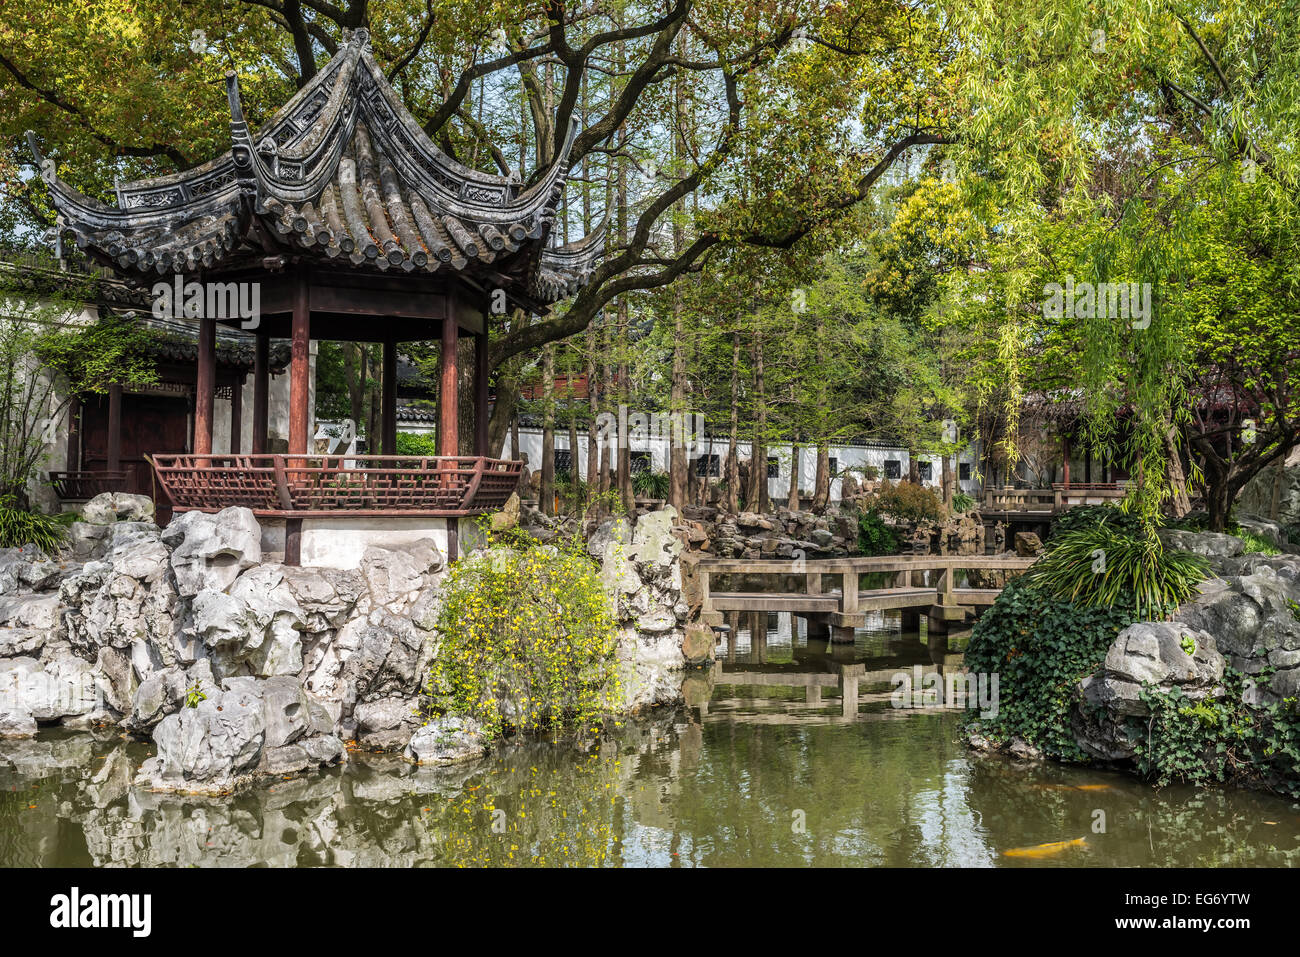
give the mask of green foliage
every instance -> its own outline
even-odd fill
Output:
[[[1154,529],[1135,533],[1103,522],[1060,534],[1052,539],[1045,554],[1028,573],[1050,593],[1086,608],[1100,606],[1126,608],[1144,620],[1161,619],[1193,593],[1196,587],[1209,573],[1208,559],[1194,553],[1165,549]]]
[[[396,435],[396,454],[406,456],[434,456],[438,455],[436,438],[431,434],[406,432],[398,431]]]
[[[671,481],[669,475],[664,472],[643,471],[632,475],[632,483],[634,495],[638,497],[657,499],[666,499],[669,494]]]
[[[207,699],[207,695],[201,690],[201,683],[197,681],[187,689],[185,702],[187,708],[197,708],[201,702]]]
[[[943,520],[944,506],[938,493],[932,488],[908,481],[891,482],[887,479],[869,502],[869,508],[891,516],[900,521],[920,522],[924,521],[939,522]]]
[[[1192,702],[1177,686],[1165,693],[1149,686],[1142,691],[1141,698],[1151,711],[1150,718],[1128,720],[1127,730],[1135,745],[1137,768],[1161,787],[1178,781],[1203,786],[1233,780],[1262,782],[1292,797],[1300,797],[1300,718],[1294,698],[1256,708],[1244,704],[1245,676],[1230,667],[1224,675],[1225,692],[1221,697]],[[1254,677],[1255,681],[1267,681],[1267,674]]]
[[[0,548],[19,547],[30,544],[36,546],[49,555],[59,554],[63,546],[69,521],[76,518],[74,513],[67,513],[67,517],[60,515],[50,515],[18,508],[13,496],[0,496]]]
[[[871,556],[895,554],[900,550],[896,534],[880,517],[878,512],[873,508],[860,513],[858,523],[858,548],[859,554]]]
[[[541,545],[524,534],[510,534],[504,542],[455,563],[445,581],[443,604],[435,627],[440,639],[426,689],[437,711],[473,717],[483,724],[490,738],[511,729],[530,733],[546,728],[586,729],[620,697],[621,688],[616,666],[617,627],[596,566],[578,542]]]
[[[967,493],[958,491],[953,494],[951,502],[951,508],[954,514],[964,514],[973,510],[976,505],[976,501],[974,497]]]
[[[1093,528],[1103,525],[1131,534],[1137,534],[1145,528],[1142,516],[1115,505],[1092,505],[1076,506],[1060,513],[1053,518],[1048,539],[1049,543],[1060,535],[1080,530]]]
[[[1253,532],[1237,526],[1231,533],[1242,540],[1245,546],[1244,553],[1249,554],[1258,553],[1266,555],[1276,555],[1281,554],[1281,550],[1269,540]]]
[[[1037,581],[1025,575],[1008,583],[992,606],[976,624],[965,653],[965,664],[972,674],[998,674],[998,708],[996,716],[979,720],[979,732],[998,741],[1019,735],[1057,759],[1087,761],[1087,756],[1077,748],[1070,726],[1076,683],[1097,668],[1119,631],[1139,619],[1123,605],[1082,607],[1054,595]]]

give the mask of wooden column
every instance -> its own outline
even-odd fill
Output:
[[[383,345],[382,391],[381,427],[382,451],[383,455],[395,455],[397,427],[396,417],[397,399],[397,356],[395,339],[391,335],[385,338]]]
[[[310,304],[307,274],[301,270],[297,275],[293,304],[291,330],[290,393],[288,453],[302,455],[308,452],[310,411],[308,406],[310,395]],[[302,518],[288,518],[286,522],[285,565],[296,566],[301,563],[301,544]],[[295,461],[290,459],[289,466],[304,464],[301,460]]]
[[[252,445],[251,451],[256,454],[267,452],[269,409],[269,334],[257,333],[255,338],[253,412]]]
[[[241,453],[242,433],[242,393],[245,376],[237,375],[232,383],[231,408],[230,454],[237,454]]]
[[[201,318],[199,325],[196,390],[194,454],[211,453],[212,449],[216,376],[215,351],[216,318]]]
[[[439,411],[439,455],[446,457],[455,457],[459,455],[458,416],[458,327],[454,317],[449,316],[443,319],[441,341]]]
[[[70,400],[67,413],[68,431],[66,461],[66,470],[71,471],[81,471],[81,401],[79,397],[74,395]]]
[[[293,301],[291,337],[290,393],[288,451],[292,454],[304,454],[308,452],[310,411],[308,407],[310,391],[310,318],[308,281],[306,274],[300,272],[297,277],[297,285]]]
[[[489,456],[489,348],[489,335],[485,333],[475,335],[475,421],[474,454],[478,456]],[[576,449],[575,451],[574,473],[576,476]]]
[[[1062,442],[1063,446],[1063,484],[1068,489],[1071,481],[1070,474],[1070,460],[1072,449],[1072,444],[1069,436],[1063,436]]]
[[[107,470],[112,471],[119,471],[121,466],[122,389],[120,384],[114,383],[109,386],[108,403]]]

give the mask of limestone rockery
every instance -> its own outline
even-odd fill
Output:
[[[161,530],[152,521],[152,503],[138,496],[104,495],[90,502],[71,529],[68,553],[52,558],[31,547],[0,550],[0,738],[31,737],[44,724],[83,728],[114,723],[130,734],[152,737],[157,750],[136,772],[135,785],[160,790],[221,794],[269,775],[282,775],[346,760],[348,741],[361,748],[401,751],[412,760],[448,763],[481,755],[486,745],[473,727],[449,718],[431,718],[422,708],[421,693],[437,648],[436,624],[447,564],[432,540],[366,549],[355,569],[294,567],[263,560],[261,529],[250,510],[232,507],[215,514],[186,511]],[[671,508],[627,520],[610,520],[593,530],[589,545],[618,612],[625,713],[677,701],[686,660],[681,649],[692,604],[679,560],[686,536]]]

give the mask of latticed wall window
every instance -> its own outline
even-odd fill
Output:
[[[641,474],[650,472],[652,464],[651,453],[647,451],[632,451],[630,454],[630,466],[632,474]]]
[[[959,463],[959,479],[962,481],[968,481],[971,477],[971,467],[970,463]]]
[[[695,463],[696,475],[700,477],[720,477],[720,456],[716,454],[710,454],[708,455],[702,455],[697,458]]]
[[[838,462],[837,457],[828,457],[828,468],[830,477],[835,477],[838,473]]]
[[[920,462],[918,468],[919,478],[923,481],[930,481],[933,476],[933,463],[929,462]]]
[[[779,478],[779,460],[775,457],[767,457],[767,478]]]
[[[884,478],[892,480],[898,480],[901,476],[901,460],[886,460],[884,463]]]
[[[554,449],[554,470],[557,475],[571,473],[573,465],[572,451],[568,449]]]

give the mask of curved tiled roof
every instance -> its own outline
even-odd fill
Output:
[[[400,101],[370,53],[367,30],[355,30],[336,56],[255,134],[244,119],[236,76],[227,77],[232,126],[232,150],[188,171],[118,185],[116,208],[89,198],[52,176],[49,186],[62,223],[82,248],[121,273],[144,278],[170,273],[235,268],[266,257],[269,246],[300,257],[366,271],[480,272],[496,287],[505,279],[508,293],[529,302],[547,304],[576,292],[589,279],[604,246],[604,228],[576,243],[558,247],[547,246],[569,170],[569,155],[576,129],[570,127],[557,161],[526,191],[512,179],[469,169],[439,150]],[[30,132],[27,139],[39,165],[42,157]]]

